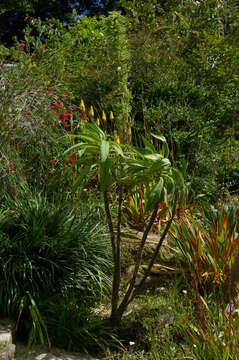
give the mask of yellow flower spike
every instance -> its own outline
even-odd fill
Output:
[[[130,144],[132,141],[132,132],[131,127],[129,127],[128,131],[129,139]]]
[[[101,118],[97,117],[96,122],[97,126],[100,127],[100,119]]]
[[[132,196],[130,194],[129,199],[129,204],[130,208],[132,208],[134,204],[134,201]]]
[[[97,173],[98,181],[100,184],[100,167],[98,165]]]
[[[120,144],[120,138],[116,130],[114,130],[114,141],[118,144]]]
[[[110,113],[109,117],[111,122],[113,122],[114,118],[113,112],[111,110]]]
[[[103,109],[102,114],[102,119],[105,124],[107,120],[106,115]]]
[[[94,110],[92,104],[90,107],[89,116],[90,118],[94,118]]]
[[[80,110],[83,112],[85,112],[86,109],[85,108],[84,100],[82,99],[81,98],[80,106]]]

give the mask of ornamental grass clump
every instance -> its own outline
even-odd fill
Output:
[[[43,194],[22,188],[15,199],[6,198],[4,209],[0,213],[0,313],[18,319],[18,326],[22,331],[29,332],[29,323],[34,323],[34,319],[29,307],[35,304],[35,309],[41,308],[41,315],[44,320],[44,308],[40,307],[43,302],[55,295],[65,294],[66,297],[73,294],[82,302],[90,308],[99,297],[104,295],[110,287],[111,259],[108,250],[108,239],[105,233],[104,226],[96,212],[89,208],[83,207],[77,210],[57,201],[51,203]],[[45,319],[46,323],[52,319]]]

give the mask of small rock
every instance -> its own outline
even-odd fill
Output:
[[[13,344],[9,344],[4,351],[0,356],[0,360],[14,360],[15,349],[15,345]]]

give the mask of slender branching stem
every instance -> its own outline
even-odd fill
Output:
[[[159,205],[158,202],[155,206],[150,219],[143,234],[139,248],[136,256],[134,272],[131,281],[124,297],[117,311],[120,317],[121,317],[127,306],[129,298],[130,298],[133,290],[135,286],[136,279],[138,274],[139,267],[141,262],[144,248],[147,237],[149,233],[157,215]]]
[[[123,200],[123,187],[120,183],[118,191],[118,213],[117,230],[116,247],[115,251],[116,253],[116,257],[114,265],[113,283],[112,288],[112,308],[111,317],[113,318],[116,312],[118,306],[119,296],[119,292],[121,277],[120,251],[121,237],[120,233],[121,229],[122,208]]]
[[[113,260],[115,264],[116,258],[116,252],[115,237],[113,224],[111,215],[109,206],[109,202],[107,190],[103,192],[104,200],[104,204],[107,221],[109,229],[110,237],[111,242],[113,259]]]
[[[177,198],[175,195],[174,203],[171,216],[156,247],[153,254],[151,259],[145,272],[144,275],[139,283],[132,293],[129,299],[128,300],[127,305],[131,302],[140,290],[142,287],[147,278],[148,277],[157,257],[162,245],[164,240],[167,235],[172,223],[176,213],[176,210]]]

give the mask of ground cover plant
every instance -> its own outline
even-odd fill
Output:
[[[116,359],[238,359],[238,242],[238,93],[238,42],[239,10],[234,1],[131,1],[99,3],[83,15],[78,4],[62,23],[62,12],[48,20],[34,17],[32,1],[26,2],[31,14],[25,20],[28,24],[20,38],[12,39],[10,46],[0,45],[0,316],[10,316],[14,322],[17,337],[27,339],[30,349],[39,342],[77,351],[93,351],[95,356]],[[0,7],[0,15],[8,16],[9,7],[26,10],[25,5],[14,1]],[[108,8],[122,11],[106,13]],[[95,11],[105,15],[95,17]]]

